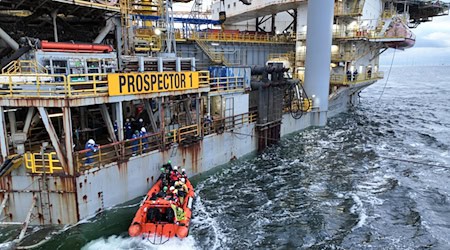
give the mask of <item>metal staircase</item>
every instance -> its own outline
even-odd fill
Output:
[[[205,41],[197,39],[195,39],[195,41],[198,46],[208,57],[214,64],[229,66],[229,64],[226,60],[224,55],[222,52],[218,52],[211,48]]]

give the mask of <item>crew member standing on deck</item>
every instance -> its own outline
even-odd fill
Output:
[[[131,139],[133,135],[132,129],[132,125],[129,118],[127,118],[125,123],[124,126],[125,133],[126,137],[125,139]]]
[[[94,159],[93,158],[93,153],[97,152],[98,147],[93,139],[89,139],[87,143],[85,145],[85,150],[88,150],[85,155],[86,156],[85,165],[89,165],[93,163]]]
[[[132,151],[133,151],[132,156],[136,156],[137,154],[138,149],[139,151],[139,144],[140,140],[138,139],[139,137],[139,132],[137,129],[133,135],[132,134],[132,139],[136,139],[131,142],[132,146],[133,144]]]
[[[148,147],[148,142],[147,133],[145,127],[142,127],[140,133],[140,135],[139,135],[142,139],[141,138],[142,144],[142,148],[143,146],[142,150],[145,151]]]
[[[115,137],[116,137],[116,140],[119,140],[118,135],[118,125],[116,120],[113,125]]]

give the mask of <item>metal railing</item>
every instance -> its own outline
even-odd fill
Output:
[[[211,92],[218,91],[230,91],[243,90],[245,89],[244,84],[245,80],[243,76],[234,76],[230,77],[220,77],[210,78],[210,88]]]
[[[5,97],[36,98],[60,98],[83,97],[108,96],[108,74],[101,74],[97,73],[93,74],[72,74],[68,75],[58,74],[34,74],[4,74],[0,75],[0,98]],[[209,71],[199,71],[199,83],[200,87],[206,87],[210,85]]]
[[[285,35],[284,34],[280,35],[263,34],[253,33],[255,34],[249,33],[245,33],[241,32],[237,33],[215,32],[194,32],[189,34],[185,37],[186,39],[201,40],[223,42],[235,42],[258,43],[282,43],[295,42],[295,34]]]
[[[107,74],[78,74],[74,75],[68,75],[67,80],[67,89],[68,93],[67,93],[69,97],[78,96],[104,96],[108,95],[108,85]]]
[[[356,29],[354,30],[334,30],[333,33],[333,38],[336,39],[384,39],[388,38],[397,39],[403,39],[407,37],[397,36],[389,36],[383,32],[377,32],[373,30],[362,30]],[[306,36],[307,36],[306,32],[303,32],[298,34],[298,39],[301,40],[306,40]]]
[[[7,75],[0,75],[0,97],[34,97],[57,98],[64,98],[67,94],[67,85],[66,76],[62,75],[40,74],[9,74]]]
[[[16,60],[12,61],[2,68],[2,74],[46,74],[48,73],[47,69],[34,60]]]
[[[76,152],[74,156],[75,160],[76,170],[79,172],[95,167],[99,167],[111,163],[125,160],[131,157],[161,149],[162,147],[162,138],[161,133],[153,133],[145,136],[104,145],[98,145],[94,151],[90,149],[86,149]]]
[[[203,135],[206,135],[216,133],[222,133],[239,127],[245,124],[256,122],[258,117],[257,112],[250,112],[234,116],[216,119],[210,118],[212,119],[204,119],[202,126],[203,131]]]
[[[147,153],[166,149],[174,144],[184,144],[196,141],[206,135],[214,133],[221,133],[235,129],[247,124],[252,123],[257,121],[257,112],[251,112],[234,116],[211,120],[204,119],[201,125],[195,124],[168,131],[149,134],[145,136],[104,145],[96,145],[95,150],[87,149],[82,150],[74,153],[74,163],[76,171],[80,172],[88,170],[94,167],[100,167],[111,163],[127,161],[131,157]],[[61,164],[57,157],[56,152],[42,154],[40,153],[26,153],[23,157],[26,169],[34,174],[47,174],[62,173],[63,169]]]
[[[208,87],[210,82],[210,72],[208,71],[199,71],[199,86],[202,87]]]
[[[368,73],[353,75],[336,74],[332,74],[330,77],[330,82],[331,84],[335,84],[346,85],[360,83],[375,80],[383,79],[384,77],[384,72],[376,72],[374,73]]]
[[[331,56],[331,60],[334,61],[351,61],[356,59],[357,55],[356,53],[352,53],[347,52],[343,53],[332,53]],[[306,59],[306,52],[299,52],[301,53],[297,53],[297,61],[305,61]]]
[[[57,157],[56,152],[52,152],[50,153],[43,153],[45,154],[37,153],[25,153],[24,156],[25,167],[34,174],[44,174],[42,173],[52,174],[58,171],[62,171],[63,169],[61,164]]]

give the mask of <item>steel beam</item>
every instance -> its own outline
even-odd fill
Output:
[[[120,18],[113,18],[112,20],[115,25],[115,32],[117,47],[117,55],[119,55],[118,58],[118,66],[119,70],[122,70],[122,57],[121,59],[123,42],[122,39],[122,31],[121,22]]]
[[[116,115],[116,119],[118,130],[118,139],[119,141],[123,141],[124,139],[124,130],[123,132],[124,127],[123,110],[122,102],[117,102],[119,103],[115,103],[116,107],[115,109]]]
[[[15,112],[10,112],[12,111],[8,112],[7,111],[8,115],[11,135],[16,134],[17,130],[17,126]]]
[[[324,0],[322,1],[308,1],[307,29],[305,75],[305,90],[309,97],[313,98],[313,105],[312,124],[316,126],[325,126],[327,121],[328,103],[330,80],[331,47],[332,43],[332,29],[334,13],[334,0]]]
[[[8,150],[9,152],[8,145],[7,134],[5,118],[4,111],[4,109],[1,105],[0,107],[0,142],[1,154],[0,161],[2,164],[4,160],[5,160],[8,155]]]
[[[57,156],[60,161],[63,168],[66,174],[70,172],[68,167],[66,158],[63,152],[57,135],[53,125],[48,115],[47,110],[43,107],[38,107],[38,110],[40,114],[41,118],[48,133],[53,146],[55,149]]]
[[[117,142],[117,138],[116,138],[112,121],[109,113],[106,104],[101,104],[100,107],[100,111],[104,121],[105,121],[106,126],[110,137],[112,138],[113,142]]]
[[[34,113],[34,107],[29,107],[31,108],[28,108],[27,116],[26,117],[24,126],[23,131],[23,133],[27,134],[27,138],[28,136],[28,134],[32,120]]]
[[[32,203],[28,213],[24,222],[23,225],[22,229],[18,237],[17,241],[20,242],[22,241],[25,236],[26,230],[27,232],[28,224],[29,224],[31,219],[32,213],[34,209],[37,199],[36,195],[34,193]]]
[[[182,58],[178,57],[176,59],[176,70],[177,72],[181,72],[181,59]]]
[[[58,35],[58,31],[56,19],[57,19],[57,10],[53,10],[55,11],[51,12],[52,21],[53,21],[54,36],[54,40],[55,42],[59,42]],[[45,4],[45,1],[44,2]]]
[[[1,217],[1,216],[6,206],[6,204],[8,201],[9,197],[9,193],[5,193],[4,196],[4,198],[1,204],[0,209],[0,219]]]
[[[65,145],[67,161],[69,173],[70,175],[74,175],[75,173],[75,168],[73,158],[73,140],[72,131],[73,133],[72,125],[71,112],[70,107],[64,107],[62,108],[63,114],[63,122],[65,138]]]
[[[113,21],[107,19],[106,24],[102,29],[98,35],[94,40],[94,41],[92,42],[97,44],[102,42],[109,33],[114,27],[114,25]]]
[[[12,38],[2,29],[0,27],[0,38],[4,40],[12,49],[16,51],[17,50],[19,49],[19,44]]]
[[[154,132],[158,132],[159,130],[156,123],[156,119],[153,113],[153,111],[151,107],[150,103],[148,99],[144,99],[144,102],[145,108],[149,117],[150,121],[153,131]]]

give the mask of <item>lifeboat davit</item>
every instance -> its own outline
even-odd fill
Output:
[[[131,237],[141,236],[145,236],[155,244],[159,244],[163,243],[163,237],[167,237],[167,240],[174,237],[183,238],[187,237],[189,233],[189,228],[192,212],[192,207],[194,199],[194,190],[192,185],[188,179],[186,179],[186,184],[188,188],[183,204],[176,203],[163,197],[157,197],[157,195],[161,190],[162,180],[158,180],[154,186],[149,191],[143,200],[129,228],[128,232]],[[176,210],[181,211],[180,208],[184,214],[179,221]],[[156,242],[159,238],[160,242]]]
[[[391,24],[389,29],[386,32],[386,38],[402,39],[399,41],[385,42],[385,45],[391,48],[400,49],[405,49],[413,47],[415,44],[416,37],[412,31],[400,20],[394,20]]]

